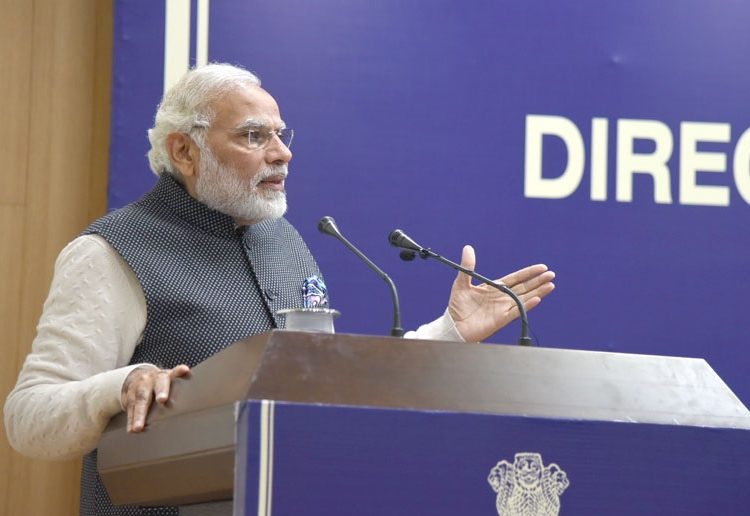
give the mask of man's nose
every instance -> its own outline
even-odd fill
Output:
[[[266,161],[275,164],[288,163],[292,158],[292,152],[282,141],[275,133],[269,142],[266,148]]]

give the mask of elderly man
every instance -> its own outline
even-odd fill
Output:
[[[190,71],[163,97],[150,133],[150,167],[160,177],[156,187],[142,199],[95,222],[61,252],[33,346],[4,409],[7,433],[14,448],[27,455],[44,458],[69,458],[88,453],[84,461],[81,504],[83,514],[178,514],[178,508],[113,507],[96,472],[96,444],[109,419],[122,410],[127,411],[129,432],[144,430],[148,408],[154,399],[162,404],[168,399],[171,381],[236,340],[283,325],[275,316],[276,310],[303,306],[302,282],[321,273],[297,231],[283,217],[286,210],[285,186],[293,132],[284,125],[276,102],[251,72],[230,65],[213,64]],[[485,287],[472,285],[466,274],[457,276],[445,315],[410,336],[436,339],[481,341],[518,316],[509,298]],[[531,309],[552,291],[554,273],[537,264],[503,278]],[[473,249],[465,247],[461,264],[474,267]]]

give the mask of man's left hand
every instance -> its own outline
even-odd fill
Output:
[[[449,312],[455,323],[457,330],[466,341],[479,342],[490,336],[519,316],[518,308],[511,297],[488,285],[472,285],[471,277],[463,273],[459,273],[453,284],[449,302]],[[552,292],[555,287],[552,281],[556,275],[543,264],[537,264],[519,270],[495,281],[501,282],[513,290],[523,303],[527,312],[537,306],[545,296]],[[468,245],[463,248],[461,265],[473,271],[476,261],[474,249]]]

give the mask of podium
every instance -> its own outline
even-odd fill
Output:
[[[318,334],[276,330],[239,341],[193,369],[191,377],[174,381],[169,405],[152,407],[146,432],[126,434],[124,413],[112,419],[99,444],[99,472],[114,504],[185,505],[234,498],[235,514],[558,514],[705,514],[740,513],[750,507],[750,465],[750,413],[703,359],[698,359],[347,335]]]

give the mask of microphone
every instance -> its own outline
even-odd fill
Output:
[[[370,260],[358,249],[345,238],[339,230],[333,217],[325,216],[318,222],[318,230],[323,233],[333,237],[340,241],[366,264],[371,269],[389,285],[392,297],[394,310],[393,321],[393,326],[391,330],[391,335],[397,337],[402,337],[404,333],[401,323],[401,319],[400,308],[397,291],[395,285],[390,277]]]
[[[389,235],[389,241],[393,246],[412,251],[419,253],[421,255],[425,250],[412,239],[401,230],[399,229],[394,229]]]
[[[532,346],[532,341],[528,334],[528,320],[525,308],[522,302],[511,288],[500,282],[496,282],[447,259],[428,248],[424,248],[418,244],[400,229],[396,229],[389,234],[388,239],[391,245],[404,249],[400,254],[402,259],[406,261],[410,261],[414,259],[414,254],[419,254],[421,258],[426,259],[431,257],[444,264],[454,269],[469,275],[471,277],[489,286],[497,289],[511,297],[516,304],[520,314],[521,324],[521,335],[519,339],[518,344],[522,346]],[[405,253],[412,255],[410,258],[405,257]]]

